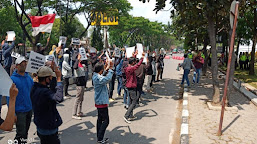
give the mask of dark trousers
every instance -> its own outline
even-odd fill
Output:
[[[137,103],[139,98],[137,94],[136,89],[128,89],[129,94],[130,98],[130,103],[131,103],[125,115],[125,119],[126,117],[127,119],[133,116],[133,110],[135,107]]]
[[[155,79],[156,75],[152,75],[152,79],[150,83],[150,87],[152,87],[153,83],[154,81],[155,83]]]
[[[243,61],[239,60],[240,69],[243,70]]]
[[[43,144],[60,144],[59,135],[58,137],[58,132],[54,133],[56,134],[48,135],[41,135],[38,131],[37,134],[40,139],[40,143]]]
[[[15,140],[19,141],[18,142],[18,144],[23,144],[27,143],[27,141],[23,141],[21,140],[26,140],[28,135],[28,131],[31,123],[32,114],[32,110],[28,112],[16,112],[17,119],[16,126],[16,133]]]
[[[111,81],[109,83],[109,98],[112,98],[113,94],[114,87],[115,85],[115,81],[116,75],[114,74]]]
[[[163,73],[163,68],[161,68],[160,75],[160,79],[162,79]]]
[[[116,77],[118,82],[117,91],[118,95],[121,95],[122,85],[122,76],[118,76]]]
[[[85,87],[86,89],[88,78],[88,71],[85,71]]]
[[[69,82],[69,78],[65,78],[64,81],[64,90],[65,96],[68,95],[68,90]]]
[[[97,127],[97,137],[98,141],[99,141],[103,140],[106,129],[108,127],[109,123],[108,107],[104,108],[97,108],[98,112]]]

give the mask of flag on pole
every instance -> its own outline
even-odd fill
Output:
[[[48,15],[40,16],[30,16],[31,21],[32,25],[33,33],[32,31],[32,36],[36,36],[37,35],[41,32],[46,32],[51,33],[51,32],[55,18],[56,14],[46,14]]]

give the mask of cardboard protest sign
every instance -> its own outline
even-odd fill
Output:
[[[84,48],[79,48],[79,52],[81,56],[81,60],[87,60],[87,56],[86,52]]]
[[[129,58],[133,56],[133,52],[135,51],[135,47],[127,47],[126,50],[127,58]]]
[[[67,40],[67,37],[63,36],[60,36],[59,39],[59,43],[61,40],[61,44],[65,45]]]
[[[14,31],[8,31],[7,34],[8,38],[7,41],[14,41],[15,33]]]
[[[11,57],[17,58],[22,56],[21,55],[17,53],[13,52],[11,53]]]
[[[137,58],[139,58],[139,60],[142,56],[143,50],[143,45],[140,43],[135,44],[137,45],[138,55],[137,53]]]
[[[116,46],[114,51],[115,53],[115,57],[121,57],[121,53],[119,48],[117,47]]]
[[[90,53],[96,53],[96,49],[92,47],[93,48],[88,49],[90,50]]]
[[[40,54],[33,51],[31,51],[29,60],[27,65],[26,72],[35,73],[37,72],[40,67],[44,66],[46,59],[45,61],[46,57],[45,56]]]
[[[72,38],[71,44],[72,43],[74,45],[80,45],[80,39],[78,38]]]
[[[10,78],[8,74],[2,66],[0,63],[0,74],[1,72],[0,79],[0,83],[1,81],[0,86],[0,95],[5,96],[9,96],[9,90],[13,82],[11,78]]]
[[[57,66],[57,61],[53,53],[52,55],[51,55],[49,55],[45,56],[46,62],[49,61],[54,61]]]

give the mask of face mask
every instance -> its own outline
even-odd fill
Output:
[[[52,81],[49,77],[47,78],[49,82],[46,81],[46,84],[49,89],[50,87],[50,85]]]

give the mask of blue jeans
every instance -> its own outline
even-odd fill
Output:
[[[122,85],[122,77],[120,76],[116,76],[118,82],[117,91],[118,95],[121,95]]]
[[[130,98],[129,95],[128,90],[124,85],[124,98],[123,96],[124,104],[127,106],[129,106],[130,102]]]
[[[188,77],[190,70],[188,69],[184,69],[184,73],[182,79],[181,85],[185,84],[184,83],[184,79],[185,80],[187,81],[187,85],[190,86],[189,78]]]
[[[194,82],[199,83],[200,76],[201,70],[202,69],[196,69],[196,72],[194,72],[193,82],[196,83]],[[196,73],[197,75],[197,80],[196,77]]]

